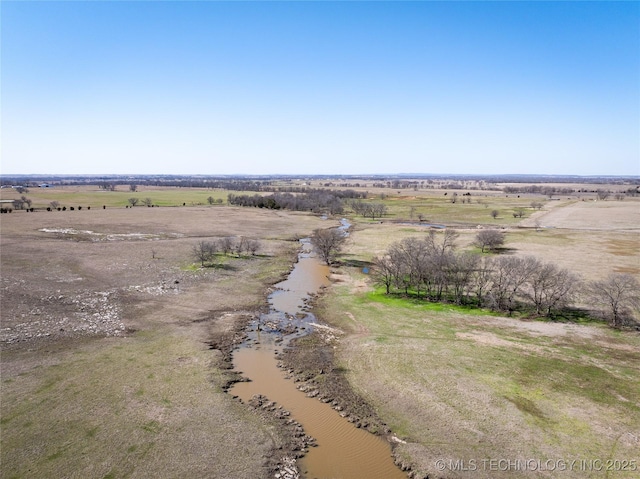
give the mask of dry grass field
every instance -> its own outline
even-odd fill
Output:
[[[265,477],[265,461],[281,443],[280,433],[222,391],[227,379],[216,352],[207,347],[212,334],[233,330],[236,323],[251,317],[265,305],[267,288],[289,270],[297,242],[290,241],[328,223],[309,215],[227,207],[117,208],[30,213],[18,211],[0,216],[2,293],[1,478],[237,477],[244,478]],[[197,241],[238,234],[260,241],[262,248],[255,257],[227,258],[219,268],[196,268],[190,250]]]
[[[389,298],[374,290],[369,277],[356,268],[346,267],[334,270],[334,285],[319,307],[319,316],[346,333],[339,347],[339,360],[354,388],[373,404],[383,419],[406,441],[395,449],[402,462],[414,463],[414,470],[430,477],[463,478],[534,477],[636,478],[640,464],[640,334],[632,331],[615,331],[602,324],[540,321],[501,317],[484,311],[464,311],[451,306]],[[543,210],[506,229],[509,254],[530,255],[574,270],[585,280],[604,277],[611,272],[628,272],[640,279],[640,203],[636,200],[593,202],[566,200],[547,205]],[[362,221],[355,226],[344,258],[353,262],[369,260],[403,237],[424,235],[427,228],[384,221],[381,225]],[[454,217],[460,249],[470,248],[478,225],[461,226]]]
[[[18,211],[0,216],[0,240],[2,373],[0,410],[2,478],[266,477],[268,457],[286,440],[279,429],[222,392],[229,378],[219,352],[208,348],[212,337],[234,338],[239,325],[265,307],[268,288],[289,271],[298,243],[293,241],[317,228],[338,224],[304,213],[207,205],[207,197],[227,198],[223,190],[167,188],[106,192],[90,186],[30,190],[33,207],[44,208],[53,200],[76,211]],[[382,221],[352,217],[353,228],[339,268],[332,269],[333,284],[318,303],[318,317],[342,331],[335,353],[350,383],[403,441],[396,448],[397,457],[429,477],[558,477],[629,478],[635,475],[608,461],[635,461],[640,468],[640,338],[636,332],[612,330],[600,323],[551,322],[502,317],[484,312],[389,298],[375,291],[367,275],[353,265],[369,261],[400,238],[425,235],[431,222],[457,228],[459,249],[470,249],[478,228],[497,227],[507,232],[506,254],[531,255],[574,271],[586,280],[604,277],[611,272],[627,272],[640,279],[640,201],[632,197],[623,201],[505,195],[499,191],[475,192],[471,203],[453,203],[446,190],[394,191],[368,188],[370,201],[384,201],[390,212]],[[217,267],[199,268],[191,250],[198,241],[238,235],[261,241],[257,256],[223,257]],[[150,197],[159,208],[125,208],[131,196]],[[0,200],[20,197],[15,190],[2,189]],[[533,199],[544,204],[539,212],[529,207]],[[527,210],[523,218],[512,216],[519,207]],[[497,219],[489,216],[492,209],[501,211]]]

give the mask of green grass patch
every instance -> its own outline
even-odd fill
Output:
[[[430,301],[423,297],[417,297],[414,295],[407,296],[403,294],[386,294],[383,288],[379,288],[366,294],[365,301],[371,301],[393,307],[417,309],[427,312],[452,313],[464,314],[478,316],[498,316],[498,314],[490,310],[482,308],[478,308],[471,305],[457,305],[452,303],[438,302]]]

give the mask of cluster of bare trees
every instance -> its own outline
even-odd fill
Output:
[[[265,196],[257,194],[251,195],[244,195],[228,194],[228,200],[229,204],[237,206],[245,206],[274,209],[285,209],[297,211],[309,211],[317,213],[328,213],[332,215],[340,214],[344,211],[343,198],[352,198],[361,194],[351,190],[330,190],[314,189],[299,194],[287,193],[275,193],[271,195]]]
[[[630,316],[630,309],[640,308],[640,284],[632,276],[620,274],[610,276],[607,280],[583,283],[577,275],[554,264],[543,262],[533,257],[503,256],[488,256],[456,251],[455,242],[458,234],[446,229],[441,235],[432,230],[425,238],[406,238],[391,245],[385,254],[374,259],[373,277],[376,283],[385,287],[387,294],[397,292],[434,301],[450,301],[459,304],[469,304],[510,313],[517,310],[534,311],[538,315],[553,317],[567,308],[579,297],[596,306],[604,307],[604,312],[612,326],[621,327]]]
[[[220,254],[227,255],[234,254],[238,256],[245,254],[255,255],[259,250],[261,246],[259,240],[250,239],[243,237],[225,237],[215,240],[202,240],[193,246],[192,253],[194,258],[201,263],[202,268],[212,262],[215,257]]]
[[[140,199],[136,197],[130,197],[132,198],[128,198],[128,206],[133,207],[137,206],[140,202]],[[154,206],[153,201],[151,198],[147,197],[142,200],[142,205],[149,207],[150,207]]]
[[[366,202],[358,200],[351,200],[348,204],[351,209],[357,214],[363,217],[368,218],[374,219],[383,217],[387,212],[387,208],[385,204],[381,203],[370,202]]]
[[[16,210],[21,209],[25,209],[25,205],[27,209],[31,209],[32,200],[23,195],[22,195],[20,199],[16,199],[12,201],[13,206]]]

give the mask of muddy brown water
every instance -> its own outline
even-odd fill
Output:
[[[295,324],[298,332],[291,337],[309,332],[315,319],[308,309],[308,300],[323,287],[328,285],[328,268],[313,256],[309,242],[303,242],[303,249],[294,268],[286,280],[277,285],[277,290],[270,296],[271,312],[260,319],[260,328],[256,324],[250,334],[252,347],[244,347],[234,352],[234,368],[252,381],[235,384],[229,392],[248,402],[254,395],[261,394],[290,412],[292,418],[302,424],[306,433],[316,439],[317,447],[310,448],[306,456],[298,462],[298,468],[308,479],[401,479],[406,477],[393,462],[390,445],[386,440],[354,426],[329,405],[314,398],[310,398],[296,388],[295,384],[277,365],[276,355],[286,343],[276,332],[283,322]]]

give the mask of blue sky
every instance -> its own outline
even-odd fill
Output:
[[[634,2],[236,2],[192,1],[28,2],[5,0],[1,2],[1,93],[2,137],[0,173],[123,174],[387,174],[394,173],[640,175],[640,3]]]

